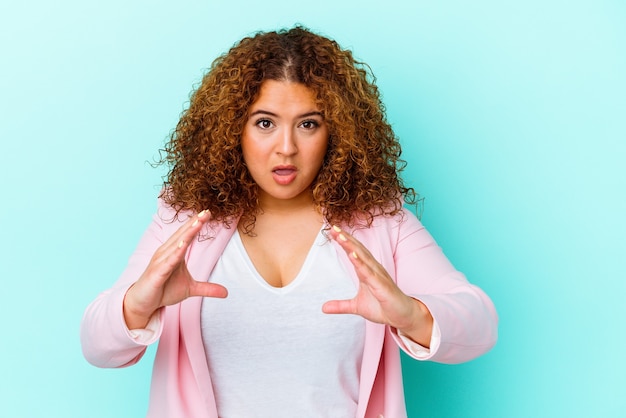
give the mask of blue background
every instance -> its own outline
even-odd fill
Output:
[[[117,278],[154,210],[163,171],[149,166],[177,121],[192,88],[215,57],[248,33],[301,23],[334,38],[372,66],[387,105],[388,116],[402,142],[409,165],[404,178],[425,197],[422,219],[455,265],[492,296],[500,313],[500,341],[488,355],[458,367],[405,361],[405,386],[410,417],[626,417],[625,304],[626,208],[626,3],[622,1],[402,1],[322,0],[298,3],[287,1],[149,1],[27,0],[0,5],[0,122],[2,194],[0,208],[2,298],[0,312],[3,322],[0,349],[0,415],[10,417],[140,417],[145,413],[153,348],[139,365],[123,370],[100,370],[85,363],[79,350],[78,327],[85,305]]]

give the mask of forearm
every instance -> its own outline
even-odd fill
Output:
[[[496,343],[498,318],[493,304],[489,297],[478,287],[469,283],[463,274],[456,270],[430,235],[415,218],[407,215],[406,221],[401,228],[399,242],[395,255],[395,265],[397,282],[402,291],[418,300],[427,307],[436,325],[436,332],[430,345],[430,355],[425,359],[445,363],[458,363],[470,360],[488,351]]]
[[[125,289],[110,289],[98,296],[86,309],[81,324],[80,334],[83,353],[88,362],[99,367],[124,367],[136,363],[142,356],[148,344],[138,342],[129,331],[125,324],[122,309],[122,301],[125,293]],[[155,339],[159,336],[155,332]]]
[[[468,287],[450,294],[441,294],[419,295],[420,300],[428,306],[440,330],[440,344],[436,351],[432,353],[430,360],[447,364],[465,362],[489,351],[497,341],[497,332],[498,316],[489,298],[479,289],[470,285]]]

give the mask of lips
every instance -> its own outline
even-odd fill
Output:
[[[286,185],[294,181],[297,175],[297,167],[289,165],[281,166],[277,166],[272,169],[272,174],[274,179],[277,183],[282,185]]]
[[[273,170],[273,172],[280,176],[284,176],[292,174],[295,171],[292,169],[275,169],[277,170]]]

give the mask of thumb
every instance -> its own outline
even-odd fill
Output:
[[[348,300],[335,300],[327,301],[322,307],[322,312],[329,314],[355,314],[356,312],[353,298]]]
[[[228,294],[228,290],[223,286],[215,283],[201,282],[194,281],[194,283],[190,286],[189,293],[189,297],[196,296],[207,297],[222,298],[226,298]]]

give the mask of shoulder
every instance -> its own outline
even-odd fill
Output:
[[[419,229],[423,228],[423,226],[415,214],[403,206],[399,212],[393,215],[379,215],[374,218],[370,227],[362,229],[364,233],[368,234],[389,235],[393,235],[401,233],[405,231]]]
[[[157,202],[157,210],[153,220],[158,223],[166,236],[170,236],[192,217],[196,215],[196,211],[184,209],[179,210],[169,203],[168,203],[160,196]],[[229,222],[209,221],[205,226],[204,230],[200,234],[199,239],[213,238],[224,230],[232,229],[232,224],[237,225],[238,217],[233,217]]]
[[[182,224],[191,217],[194,213],[189,210],[178,210],[173,206],[165,201],[165,199],[161,196],[159,196],[157,202],[157,215],[160,220],[164,223]]]
[[[383,243],[387,243],[394,248],[407,237],[425,229],[414,213],[403,207],[399,212],[393,215],[379,215],[373,218],[371,226],[367,227],[356,227],[352,233],[366,245],[378,245]]]

